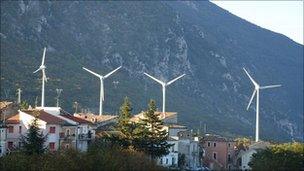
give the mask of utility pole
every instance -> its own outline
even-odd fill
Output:
[[[17,103],[18,104],[22,103],[21,102],[21,92],[22,92],[21,88],[18,88],[17,91],[18,96]]]
[[[63,90],[64,89],[56,89],[57,94],[56,101],[56,107],[59,107],[59,99],[60,95]]]

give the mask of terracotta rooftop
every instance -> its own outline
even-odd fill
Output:
[[[176,117],[177,113],[178,112],[165,112],[166,115],[164,119],[163,114],[163,113],[159,111],[154,112],[161,118],[159,119],[163,119],[161,120],[173,117]],[[144,111],[136,115],[134,115],[131,119],[131,121],[136,122],[140,121],[140,119],[144,119]]]
[[[219,135],[207,134],[203,136],[201,140],[202,141],[210,141],[225,142],[231,142],[235,141],[221,136]]]
[[[5,122],[7,124],[19,124],[20,122],[19,117],[19,113],[16,114],[8,118]]]
[[[49,124],[53,124],[68,125],[68,124],[65,120],[61,119],[60,118],[48,113],[43,110],[23,110],[22,112],[26,113],[33,116],[36,114],[34,112],[38,111],[39,113],[39,114],[38,118],[48,123]]]
[[[0,101],[0,110],[1,110],[7,107],[14,102],[2,101]]]
[[[81,124],[89,124],[92,123],[80,117],[76,117],[63,110],[60,110],[60,115],[75,122],[77,122]]]
[[[73,115],[77,118],[83,119],[92,123],[97,123],[104,122],[115,119],[119,116],[109,115],[96,115],[92,113],[78,113]]]

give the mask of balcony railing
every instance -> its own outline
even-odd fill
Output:
[[[74,140],[75,138],[75,134],[68,134],[68,135],[63,132],[62,131],[59,135],[60,139],[65,140]]]
[[[90,133],[86,133],[88,134],[79,134],[78,137],[79,140],[90,140],[92,137]]]

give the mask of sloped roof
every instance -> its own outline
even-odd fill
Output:
[[[202,141],[210,141],[225,142],[231,142],[235,141],[221,136],[219,135],[209,134],[207,134],[203,136],[201,140]]]
[[[112,115],[96,115],[92,113],[78,113],[73,115],[77,118],[83,119],[94,124],[95,123],[105,122],[110,120],[114,120],[114,119],[118,118],[118,116]]]
[[[35,115],[35,112],[39,112],[38,114],[38,118],[48,123],[49,124],[54,124],[65,125],[69,125],[69,123],[62,119],[46,112],[43,110],[37,110],[33,109],[35,110],[24,110],[23,112],[33,116]]]
[[[156,111],[155,114],[157,114],[161,120],[167,119],[168,118],[175,117],[176,114],[177,116],[177,112],[165,112],[166,116],[165,114],[165,118],[163,117],[163,113],[159,111]],[[145,118],[144,113],[145,113],[143,110],[142,112],[138,114],[133,116],[131,119],[131,121],[135,122],[139,122],[141,120],[139,119],[143,119]]]
[[[19,124],[20,123],[19,114],[19,113],[16,114],[8,118],[5,122],[7,124]]]
[[[4,101],[0,101],[0,110],[4,109],[13,103],[13,102]]]

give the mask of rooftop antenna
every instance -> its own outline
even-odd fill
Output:
[[[96,76],[100,79],[100,94],[99,115],[102,115],[103,111],[103,107],[104,95],[104,79],[108,78],[108,77],[121,68],[121,66],[119,67],[105,75],[105,76],[98,74],[84,67],[83,68],[83,69],[92,74]]]
[[[21,102],[21,92],[22,92],[21,88],[18,88],[17,91],[18,96],[17,103],[18,104],[22,103]]]
[[[39,68],[35,71],[32,73],[35,73],[41,70],[42,72],[42,85],[41,100],[41,107],[44,107],[45,103],[44,99],[45,101],[44,95],[45,97],[45,82],[47,82],[47,78],[45,72],[46,66],[44,64],[45,60],[46,48],[45,46],[43,53],[42,60],[42,62]]]
[[[59,98],[61,94],[61,91],[62,93],[63,89],[56,89],[57,94],[56,99],[56,107],[59,107]]]
[[[36,96],[35,101],[35,109],[37,107],[38,101],[38,96]]]
[[[247,105],[247,110],[248,110],[251,104],[253,99],[255,96],[256,94],[256,123],[255,142],[258,142],[259,140],[259,91],[263,89],[267,89],[272,88],[281,87],[281,85],[274,85],[264,86],[260,86],[249,74],[244,67],[243,69],[253,84],[254,86],[254,90],[249,102],[248,107]]]
[[[75,113],[77,113],[78,105],[79,105],[77,101],[76,100],[73,104],[73,108],[75,108]]]
[[[186,75],[184,74],[180,75],[180,76],[175,78],[168,82],[164,82],[146,73],[144,73],[144,74],[152,79],[162,85],[163,101],[162,107],[162,111],[164,118],[166,117],[165,110],[165,104],[166,100],[165,102],[166,98],[165,98],[166,96],[166,87],[170,85],[171,84],[184,76]]]

